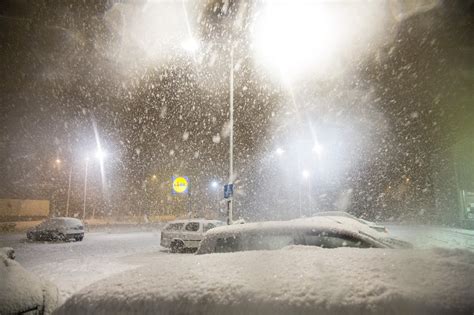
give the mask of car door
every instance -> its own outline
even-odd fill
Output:
[[[197,221],[191,221],[186,224],[184,228],[183,235],[183,240],[185,244],[185,247],[197,248],[202,238],[202,223]]]

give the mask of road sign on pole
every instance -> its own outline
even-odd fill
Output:
[[[227,199],[231,199],[233,197],[234,185],[232,184],[225,184],[224,187],[224,198]]]

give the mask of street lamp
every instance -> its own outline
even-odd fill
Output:
[[[310,176],[310,174],[308,170],[303,170],[302,172],[302,176],[304,179],[308,179]]]
[[[69,174],[68,181],[67,202],[66,203],[66,217],[70,216],[69,215],[69,210],[70,198],[71,182],[72,174],[72,170],[73,168],[71,163]]]
[[[316,142],[315,143],[313,147],[312,151],[317,154],[318,158],[321,158],[321,156],[323,152],[323,147],[320,143]]]
[[[87,189],[87,181],[88,169],[89,159],[88,155],[85,159],[85,169],[84,186],[84,193],[83,208],[83,212],[82,219],[85,220],[86,207]]]
[[[213,189],[217,189],[219,185],[219,183],[218,182],[214,180],[214,181],[211,182],[211,186]]]
[[[285,153],[284,149],[283,149],[279,147],[276,149],[276,154],[280,156],[284,154]]]

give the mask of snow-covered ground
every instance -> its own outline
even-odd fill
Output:
[[[28,242],[24,234],[0,234],[0,247],[8,246],[14,248],[16,253],[16,260],[26,269],[56,284],[60,291],[62,301],[82,288],[98,280],[119,272],[140,266],[142,262],[150,262],[146,257],[168,254],[160,248],[160,232],[128,232],[123,233],[116,232],[112,233],[101,232],[87,233],[82,242]],[[133,259],[137,257],[143,257],[143,259]]]
[[[411,242],[415,247],[420,248],[442,247],[447,248],[453,248],[466,249],[474,251],[474,230],[459,229],[431,226],[414,225],[410,226],[402,225],[386,225],[389,231],[389,233],[403,240]]]
[[[56,284],[59,288],[62,298],[64,299],[86,286],[96,281],[117,273],[151,263],[160,256],[169,254],[160,247],[160,231],[150,232],[138,232],[130,230],[126,231],[100,232],[87,233],[83,241],[67,243],[57,242],[31,242],[27,241],[24,234],[0,234],[0,247],[8,246],[14,248],[16,252],[16,260],[28,270]],[[462,248],[474,251],[474,231],[436,227],[388,225],[389,232],[393,235],[413,243],[418,248],[440,247],[451,248]],[[176,255],[183,258],[189,255]]]

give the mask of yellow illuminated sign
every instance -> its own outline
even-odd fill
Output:
[[[173,177],[173,181],[172,186],[174,194],[175,193],[187,193],[188,191],[189,185],[189,181],[187,177],[183,176],[179,176],[177,177]]]

